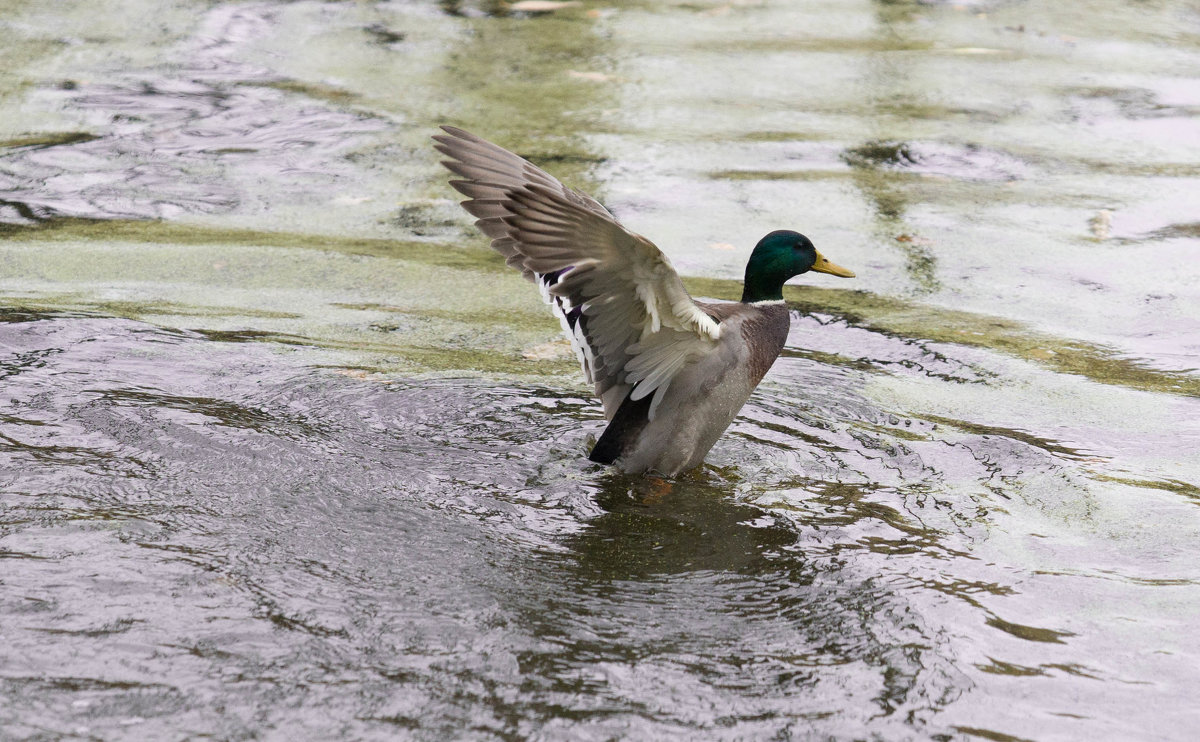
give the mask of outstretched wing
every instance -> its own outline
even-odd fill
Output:
[[[651,419],[673,377],[692,357],[711,351],[720,335],[722,327],[694,303],[666,256],[650,240],[625,230],[601,204],[582,192],[565,187],[553,177],[517,155],[461,129],[443,125],[444,135],[435,136],[436,148],[451,158],[442,164],[464,179],[451,181],[451,185],[470,199],[461,205],[479,220],[475,223],[492,241],[492,246],[529,279],[536,281],[557,315],[610,419],[626,396],[639,400],[653,393],[650,411]]]

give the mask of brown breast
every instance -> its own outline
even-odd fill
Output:
[[[754,305],[737,302],[716,304],[696,302],[699,307],[712,318],[725,325],[736,325],[744,338],[748,350],[747,369],[752,384],[757,384],[770,368],[784,347],[790,327],[790,312],[785,303]]]

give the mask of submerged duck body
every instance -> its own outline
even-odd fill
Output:
[[[450,184],[469,198],[462,204],[507,262],[537,284],[556,313],[604,407],[608,425],[588,458],[632,473],[651,472],[672,476],[699,466],[781,352],[791,324],[781,288],[787,279],[810,270],[852,278],[853,273],[826,260],[803,235],[789,231],[772,232],[759,241],[748,262],[742,302],[715,304],[693,301],[666,256],[650,241],[623,228],[605,208],[586,194],[569,188],[519,156],[463,130],[446,126],[435,147],[451,158],[442,164],[461,178]]]

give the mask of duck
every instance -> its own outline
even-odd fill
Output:
[[[747,261],[741,301],[714,303],[693,300],[667,256],[650,240],[629,230],[592,196],[567,186],[527,160],[464,129],[446,125],[433,138],[435,148],[448,158],[441,164],[456,177],[448,183],[468,199],[461,204],[506,263],[536,285],[558,319],[602,405],[607,424],[587,458],[629,473],[673,477],[699,467],[783,350],[790,327],[790,312],[781,292],[786,281],[810,271],[853,279],[855,273],[826,259],[805,235],[789,230],[772,231],[757,242]]]

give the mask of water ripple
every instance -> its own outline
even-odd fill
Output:
[[[1103,460],[1039,433],[887,407],[869,393],[881,376],[961,387],[941,371],[985,362],[944,347],[935,362],[919,344],[825,325],[830,363],[796,352],[781,360],[703,472],[668,484],[608,472],[583,458],[603,422],[597,405],[574,392],[462,379],[351,378],[305,367],[266,344],[212,341],[206,334],[163,330],[124,320],[22,313],[0,321],[5,410],[0,420],[0,554],[6,567],[0,608],[8,650],[29,669],[2,678],[22,715],[66,735],[76,724],[122,736],[181,732],[243,736],[263,727],[263,709],[322,708],[335,714],[267,713],[271,728],[316,735],[455,737],[608,738],[742,738],[789,734],[841,736],[852,727],[889,739],[948,728],[965,699],[999,679],[1042,678],[1066,693],[1084,692],[1076,683],[1141,683],[1148,665],[1120,667],[1099,660],[1090,645],[1117,629],[1044,608],[1047,590],[1077,606],[1099,592],[1137,623],[1148,620],[1126,591],[1193,591],[1197,581],[1170,565],[1156,573],[1125,564],[1119,551],[1073,554],[1070,525],[1059,526],[1053,543],[1030,530],[1052,530],[1055,503],[1085,504],[1093,521],[1107,511],[1087,470]],[[836,362],[865,339],[873,357],[922,358],[940,369]],[[990,390],[998,383],[985,372],[965,387]]]
[[[286,189],[293,202],[303,201],[318,183],[328,183],[351,173],[341,158],[348,148],[383,128],[383,122],[372,116],[346,111],[292,91],[296,86],[268,71],[233,59],[236,50],[270,32],[268,5],[214,8],[196,41],[185,43],[169,69],[115,72],[104,82],[65,81],[43,88],[36,97],[41,104],[76,111],[97,125],[96,131],[39,140],[15,140],[0,150],[0,222],[23,223],[66,217],[96,219],[169,219],[183,214],[224,212],[240,207],[253,185],[266,179]]]

